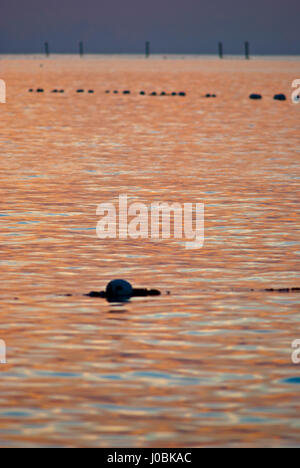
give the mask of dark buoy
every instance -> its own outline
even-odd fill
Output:
[[[283,94],[277,94],[274,96],[274,100],[283,101],[287,100],[286,99],[286,96]]]
[[[172,92],[171,96],[172,95],[173,96],[177,96],[177,93],[176,92]]]
[[[216,98],[217,97],[216,94],[212,94],[211,96],[212,98]]]
[[[104,298],[111,302],[124,302],[128,301],[132,297],[138,297],[157,296],[161,295],[160,291],[156,290],[139,289],[133,288],[131,284],[127,281],[121,279],[117,279],[110,282],[107,286],[105,291],[97,292],[93,291],[86,295],[89,297],[96,298]]]
[[[166,96],[166,92],[163,91],[163,93],[162,91],[160,95],[162,96]]]
[[[33,92],[33,89],[29,89],[28,92],[31,93]]]
[[[131,93],[129,90],[124,90],[123,93],[125,95],[127,95]]]
[[[157,93],[156,92],[152,92],[151,95],[152,96],[157,96]]]
[[[60,90],[59,93],[62,93],[60,94],[64,93],[64,90]]]
[[[250,99],[254,100],[258,100],[262,99],[262,96],[260,94],[256,94],[254,93],[250,95],[249,98]]]
[[[38,93],[44,93],[44,89],[40,88],[39,88],[35,91]]]
[[[111,298],[127,298],[131,297],[133,293],[133,289],[130,283],[124,280],[117,279],[112,281],[107,285],[106,290],[106,297]]]
[[[205,96],[206,98],[210,98],[211,96],[210,92],[209,94],[208,92]]]
[[[118,94],[118,91],[116,90],[113,91],[114,94]]]
[[[94,90],[88,90],[89,95],[90,94],[94,94]]]
[[[186,93],[185,92],[181,92],[180,91],[179,96],[185,97],[186,95]]]
[[[142,92],[141,90],[140,95],[144,95],[143,96],[146,94],[143,90]]]
[[[78,88],[77,93],[84,93],[84,90],[83,89],[79,89]]]

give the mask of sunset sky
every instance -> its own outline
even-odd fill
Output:
[[[240,53],[243,49],[243,41],[250,40],[252,53],[265,54],[300,54],[300,4],[299,0],[255,0],[251,2],[242,0],[154,0],[147,2],[143,0],[48,0],[1,0],[0,33],[0,53],[40,53],[45,41],[49,41],[52,52],[77,52],[79,40],[83,40],[87,51],[93,53],[143,53],[145,40],[151,40],[153,53],[215,53],[217,41],[223,40],[226,53]]]

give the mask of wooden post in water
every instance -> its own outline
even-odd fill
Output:
[[[45,42],[44,46],[45,48],[45,53],[46,57],[49,57],[50,53],[49,50],[49,46],[48,42]]]
[[[146,58],[149,58],[150,54],[150,43],[148,40],[145,45],[145,54]]]
[[[79,51],[80,57],[83,57],[84,53],[84,46],[83,42],[80,42],[79,45]]]
[[[223,43],[221,42],[218,43],[219,57],[221,59],[223,59]]]
[[[245,59],[248,60],[249,60],[250,56],[250,50],[249,43],[247,40],[245,43]]]

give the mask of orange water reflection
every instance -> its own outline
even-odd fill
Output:
[[[8,102],[0,108],[1,212],[0,252],[1,336],[7,343],[7,365],[0,365],[0,442],[2,446],[199,446],[300,445],[299,405],[300,367],[291,364],[291,342],[299,337],[299,294],[284,295],[247,292],[248,288],[300,286],[299,185],[299,154],[300,106],[271,100],[276,92],[291,93],[291,81],[300,76],[300,61],[287,61],[121,60],[64,59],[36,60],[0,60],[0,76],[7,82]],[[206,203],[206,241],[203,250],[189,252],[179,241],[100,241],[96,236],[96,205],[117,200],[120,193],[148,204],[154,201]],[[137,285],[172,291],[170,297],[135,299],[122,307],[82,296],[86,292],[102,288],[113,277],[123,277]],[[139,96],[140,91],[187,91],[185,98]],[[105,89],[133,90],[130,96],[104,94]],[[261,103],[248,100],[251,91],[265,95]],[[45,87],[45,95],[27,93],[28,88]],[[94,95],[74,93],[78,87],[96,90]],[[53,88],[66,89],[63,95],[49,94]],[[216,92],[217,99],[203,99],[206,92]]]

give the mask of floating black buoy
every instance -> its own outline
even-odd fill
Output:
[[[146,94],[143,90],[142,92],[141,90],[140,95],[145,95]]]
[[[216,94],[212,94],[211,96],[212,98],[216,98],[217,97]]]
[[[33,92],[33,89],[29,89],[28,92],[31,93]]]
[[[210,98],[211,96],[210,92],[209,94],[208,92],[205,96],[206,98]]]
[[[44,93],[44,89],[40,88],[39,88],[35,91],[38,93]]]
[[[185,97],[186,95],[186,93],[185,92],[181,92],[180,91],[179,96]]]
[[[152,92],[151,95],[152,96],[157,96],[157,93],[156,92]]]
[[[286,96],[283,94],[277,94],[274,96],[274,100],[283,101],[287,100],[286,99]]]
[[[260,94],[256,94],[254,93],[250,95],[249,98],[249,99],[258,100],[262,99],[262,96]]]
[[[77,93],[84,93],[84,90],[83,89],[79,89],[78,88]]]
[[[114,94],[118,94],[118,91],[116,90],[113,91]]]
[[[166,96],[166,92],[163,91],[163,93],[162,91],[160,95],[162,96]]]
[[[56,89],[52,90],[52,93],[58,93],[58,91],[59,90]]]
[[[129,90],[124,90],[123,93],[125,95],[127,95],[131,93]]]
[[[133,288],[131,284],[126,281],[121,279],[117,279],[110,282],[107,286],[105,291],[97,292],[93,291],[86,295],[93,298],[105,298],[109,302],[126,302],[132,297],[136,297],[157,296],[161,295],[161,292],[157,290],[139,289]]]
[[[62,93],[60,94],[64,93],[64,90],[60,90],[59,93]]]
[[[90,94],[94,94],[94,90],[89,90],[88,93]]]
[[[172,95],[173,96],[177,96],[177,93],[176,92],[172,92],[171,96]]]

